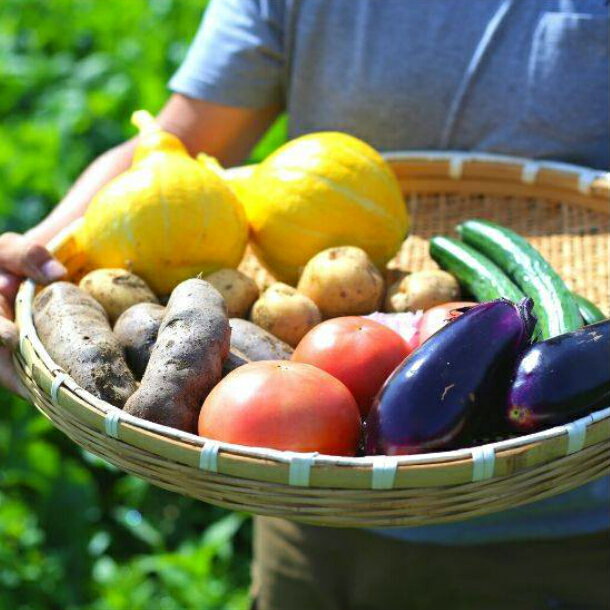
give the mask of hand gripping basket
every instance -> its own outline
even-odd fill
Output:
[[[36,286],[27,280],[19,291],[16,310],[22,340],[14,361],[35,406],[80,446],[124,470],[170,490],[227,508],[330,526],[367,527],[413,525],[460,520],[524,504],[574,488],[610,471],[610,407],[573,422],[537,433],[472,448],[413,456],[345,458],[285,452],[218,443],[135,418],[85,392],[52,361],[37,337],[32,321],[31,305]],[[572,288],[608,312],[609,248],[609,176],[580,167],[499,156],[457,153],[396,153],[386,155],[398,177],[413,219],[412,230],[395,262],[406,269],[435,268],[427,253],[427,239],[436,234],[451,234],[456,223],[470,217],[485,217],[511,227],[534,243]],[[54,242],[53,248],[75,277],[83,270],[69,231]]]

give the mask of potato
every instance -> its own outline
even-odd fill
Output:
[[[237,368],[246,364],[250,361],[242,352],[235,348],[231,346],[228,356],[223,363],[222,372],[223,377],[229,373]]]
[[[383,277],[363,249],[346,246],[327,249],[322,251],[309,260],[304,269],[297,286],[298,291],[315,302],[324,318],[353,315],[362,315],[374,312],[380,307],[383,296],[384,286]]]
[[[298,293],[296,289],[284,283],[276,282],[269,287],[253,305],[250,320],[294,348],[303,336],[312,328],[321,321],[321,315],[315,303],[305,295]]]
[[[118,407],[122,407],[126,401],[136,390],[136,382],[123,356],[122,350],[110,327],[106,313],[100,304],[88,294],[69,282],[55,282],[42,290],[36,297],[33,305],[34,323],[39,337],[52,359],[61,367],[81,386],[92,394]]]
[[[437,270],[427,270],[409,274],[391,286],[388,290],[385,302],[385,310],[389,312],[399,312],[425,310],[443,303],[459,300],[460,294],[459,285],[455,277],[445,271]]]
[[[113,331],[123,349],[126,360],[137,379],[141,379],[148,363],[152,349],[156,341],[161,323],[165,313],[165,307],[155,303],[139,303],[122,312],[115,324]]]
[[[294,350],[286,343],[255,324],[249,321],[238,318],[231,318],[229,322],[231,327],[231,350],[237,350],[245,356],[249,361],[270,360],[289,360]]]
[[[189,279],[179,284],[173,291],[167,305],[157,338],[139,388],[126,403],[125,411],[138,417],[189,432],[195,432],[200,408],[206,396],[221,378],[223,362],[229,354],[230,329],[224,301],[220,293],[207,282],[200,279]]]
[[[158,303],[158,299],[143,279],[124,269],[97,269],[84,276],[79,283],[79,288],[87,292],[100,303],[107,313],[111,323],[115,322],[124,311],[135,304],[143,302]]]
[[[253,304],[259,296],[259,290],[255,281],[246,275],[235,269],[222,269],[203,278],[218,290],[225,300],[229,317],[245,318]]]
[[[384,270],[385,271],[384,276],[385,285],[390,286],[400,281],[406,277],[411,272],[395,267],[389,267]]]

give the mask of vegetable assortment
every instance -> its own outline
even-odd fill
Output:
[[[59,281],[41,290],[34,301],[34,324],[52,359],[89,392],[135,416],[221,441],[293,451],[314,451],[339,455],[374,454],[409,454],[471,446],[490,438],[530,432],[575,419],[610,401],[610,322],[594,304],[573,292],[528,241],[507,228],[485,220],[470,218],[456,228],[461,239],[441,235],[430,238],[430,255],[440,268],[415,271],[379,268],[392,256],[408,224],[397,181],[380,157],[353,138],[337,134],[310,134],[232,184],[212,158],[191,159],[176,137],[162,131],[146,115],[138,115],[143,133],[133,167],[102,192],[92,206],[77,237],[88,272],[79,285]],[[245,247],[245,217],[236,196],[245,198],[254,250],[281,281],[262,281],[234,268]],[[159,187],[166,180],[171,193],[167,202]],[[165,223],[170,223],[167,243],[162,239]],[[309,165],[299,169],[299,150]],[[306,189],[314,183],[321,192]]]

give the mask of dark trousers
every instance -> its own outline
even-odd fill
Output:
[[[256,600],[255,610],[551,610],[610,610],[610,536],[608,532],[550,541],[511,542],[472,546],[444,546],[409,543],[360,530],[323,528],[297,524],[284,520],[260,517],[255,519],[253,579],[253,595]]]

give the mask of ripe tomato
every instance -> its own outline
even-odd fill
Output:
[[[411,351],[406,343],[396,332],[377,322],[356,316],[347,316],[328,320],[315,327],[301,340],[292,356],[293,361],[311,364],[326,371],[344,383],[352,393],[357,402],[362,415],[366,416],[376,395],[387,378]]]
[[[455,317],[461,315],[459,312],[451,314],[452,310],[477,305],[477,302],[449,302],[430,308],[424,312],[419,332],[419,337],[420,345],[426,341],[431,336]]]
[[[318,452],[327,454],[352,456],[356,452],[361,432],[359,412],[354,399],[348,389],[339,381],[327,373],[310,365],[288,361],[258,361],[241,366],[230,373],[213,389],[206,399],[200,412],[198,429],[201,436],[227,442],[245,445],[303,452]]]

